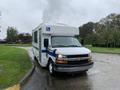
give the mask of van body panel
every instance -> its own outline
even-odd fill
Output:
[[[88,54],[92,52],[88,49],[84,47],[63,47],[61,48],[53,48],[53,50],[56,49],[58,53],[60,53],[64,55],[73,55],[84,54]]]
[[[86,71],[91,68],[93,67],[93,62],[89,63],[88,63],[84,65],[70,65],[72,66],[66,65],[55,65],[54,70],[60,72],[75,72]]]

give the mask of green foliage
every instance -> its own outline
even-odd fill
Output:
[[[20,33],[18,36],[18,41],[22,43],[31,43],[32,41],[32,36],[28,33]]]
[[[92,22],[87,22],[89,23],[82,25],[84,26],[79,27],[81,39],[82,37],[83,39],[87,37],[86,36],[89,34],[92,34],[93,32],[92,31],[94,27],[94,23]]]
[[[8,27],[7,32],[7,42],[10,43],[16,43],[17,42],[17,38],[18,30],[17,32],[16,28],[12,27]]]
[[[29,59],[29,57],[26,50],[25,50],[18,48],[7,46],[0,45],[0,90],[2,90],[4,88],[8,87],[17,83],[18,83],[27,72],[31,67],[31,63]]]
[[[101,19],[100,22],[96,23],[92,23],[95,24],[90,26],[94,28],[90,28],[86,26],[86,24],[82,26],[83,31],[82,29],[80,35],[80,36],[82,39],[83,37],[87,45],[88,44],[92,44],[93,46],[106,47],[120,47],[120,15],[118,14],[119,15],[115,14],[111,14],[109,15],[105,18]],[[89,30],[89,34],[88,32],[87,30]]]
[[[93,51],[91,52],[102,53],[109,53],[116,54],[120,54],[120,48],[112,48],[100,47],[93,47],[90,45],[85,46],[91,50]]]
[[[18,35],[18,32],[16,28],[12,27],[8,27],[7,30],[7,42],[10,44],[23,43],[27,44],[25,43],[31,43],[32,39],[32,36],[28,33],[19,33]]]

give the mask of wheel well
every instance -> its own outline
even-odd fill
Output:
[[[34,57],[35,61],[37,59],[35,55]]]
[[[47,66],[48,67],[50,61],[52,61],[52,60],[49,56]]]

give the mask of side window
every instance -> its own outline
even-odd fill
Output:
[[[36,30],[34,33],[34,43],[38,43],[38,37],[37,39],[38,35]]]

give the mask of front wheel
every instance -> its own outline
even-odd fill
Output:
[[[48,70],[49,68],[49,73],[52,75],[56,74],[55,73],[53,63],[51,60],[49,63]]]

